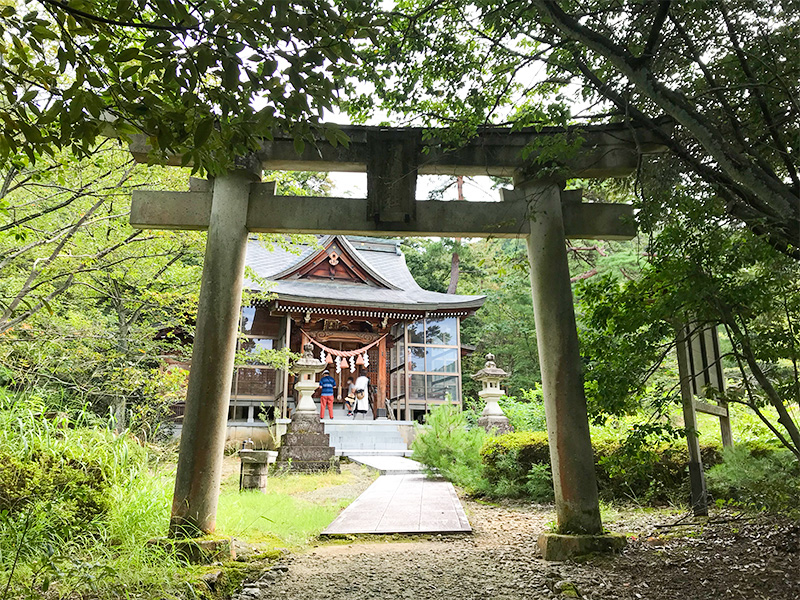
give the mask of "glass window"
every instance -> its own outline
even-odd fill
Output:
[[[251,333],[255,319],[256,307],[242,307],[242,323],[241,328],[243,333]]]
[[[390,375],[391,386],[390,391],[390,398],[396,398],[403,395],[404,390],[405,376],[404,372],[400,371],[396,371]]]
[[[458,377],[446,375],[428,375],[428,400],[449,401],[458,401]]]
[[[456,349],[452,348],[432,348],[430,347],[426,349],[426,363],[428,372],[441,372],[456,373],[458,370],[458,353]]]
[[[426,327],[427,337],[426,343],[430,344],[455,346],[457,342],[457,318],[453,317],[445,318],[431,318],[427,319]]]
[[[247,353],[248,356],[252,356],[252,359],[248,358],[246,361],[247,364],[264,364],[256,358],[261,350],[268,350],[273,348],[274,340],[270,338],[245,338],[240,340],[240,349]]]
[[[425,348],[417,346],[409,346],[409,357],[408,366],[410,371],[425,372]]]
[[[412,374],[410,377],[410,386],[409,395],[411,400],[425,400],[425,375],[419,374]]]
[[[418,320],[408,325],[408,339],[409,343],[417,343],[421,344],[425,343],[424,328],[424,320]]]
[[[280,334],[281,324],[280,318],[270,316],[267,309],[259,307],[251,307],[247,306],[242,308],[241,328],[241,332],[247,335],[276,337]]]

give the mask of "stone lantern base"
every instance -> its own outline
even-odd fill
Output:
[[[315,472],[333,469],[340,473],[339,459],[335,455],[335,450],[330,444],[329,435],[324,432],[324,426],[316,413],[302,412],[295,412],[286,432],[282,437],[275,468],[279,470],[284,470],[292,472]]]
[[[501,435],[507,433],[512,432],[513,428],[510,423],[509,419],[504,415],[488,415],[478,417],[477,424],[489,433],[494,432],[495,435]]]

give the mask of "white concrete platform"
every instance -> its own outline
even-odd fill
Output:
[[[424,469],[422,465],[416,461],[399,456],[384,456],[362,455],[349,456],[349,458],[353,462],[367,466],[376,470],[382,475],[394,475],[424,473]]]
[[[409,456],[411,452],[408,447],[408,431],[405,436],[402,430],[413,430],[413,422],[387,420],[359,419],[345,418],[323,419],[322,423],[333,447],[336,455],[345,456]]]
[[[442,479],[430,479],[421,474],[382,475],[325,529],[321,535],[367,534],[388,534],[397,533],[412,534],[435,533],[471,533],[471,528],[452,484]]]

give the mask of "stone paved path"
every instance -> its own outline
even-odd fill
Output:
[[[471,528],[452,484],[442,479],[430,479],[422,474],[405,474],[401,475],[382,475],[335,519],[322,533],[323,536],[347,534],[384,534],[399,533],[408,534],[431,533],[470,533]]]

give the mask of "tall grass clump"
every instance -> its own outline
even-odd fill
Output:
[[[484,493],[486,486],[486,481],[483,474],[484,466],[481,460],[480,451],[487,433],[479,427],[469,428],[467,418],[459,408],[448,404],[443,404],[431,410],[426,419],[425,426],[420,428],[412,445],[413,454],[412,458],[426,466],[429,471],[437,472],[445,478],[463,488],[469,493]]]
[[[148,451],[132,436],[114,434],[105,422],[85,412],[74,414],[48,412],[35,396],[12,394],[2,391],[0,395],[0,586],[0,600],[11,598],[41,597],[48,592],[63,597],[90,593],[94,597],[124,595],[141,586],[152,587],[154,572],[159,580],[164,580],[169,559],[157,550],[145,548],[145,539],[166,530],[172,485],[171,478],[152,474]]]
[[[541,387],[521,390],[522,399],[512,396],[504,396],[499,403],[504,413],[508,419],[514,431],[547,431],[543,399],[543,393]]]

